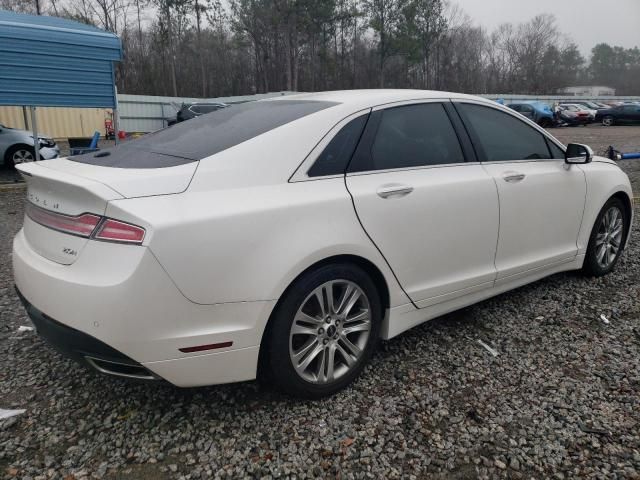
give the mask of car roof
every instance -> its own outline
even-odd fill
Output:
[[[425,90],[403,89],[364,89],[360,90],[350,90],[303,93],[261,100],[265,102],[274,101],[278,101],[295,98],[296,100],[325,101],[333,102],[356,109],[359,108],[368,108],[388,103],[416,100],[437,99],[467,99],[481,102],[493,105],[495,102],[485,98],[465,94],[443,91]]]

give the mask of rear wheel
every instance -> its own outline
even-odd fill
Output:
[[[304,398],[320,398],[335,393],[349,384],[358,376],[371,356],[378,338],[382,312],[379,296],[375,285],[366,273],[357,266],[348,264],[326,265],[306,274],[295,282],[285,295],[275,314],[267,343],[270,377],[287,393]]]
[[[547,118],[544,118],[540,120],[539,125],[543,128],[548,128],[552,126],[552,122],[551,120]]]
[[[622,201],[617,198],[611,198],[602,209],[598,216],[592,231],[584,263],[583,270],[586,274],[596,276],[602,276],[612,271],[617,263],[622,252],[624,240],[627,232],[628,219],[626,210]]]
[[[614,119],[612,116],[608,115],[602,118],[602,125],[607,126],[613,126],[614,124]]]
[[[17,145],[10,148],[7,152],[5,156],[5,165],[11,167],[26,162],[35,161],[35,153],[33,148],[25,145]]]

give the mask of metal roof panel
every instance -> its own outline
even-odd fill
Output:
[[[120,40],[115,34],[101,30],[97,27],[61,18],[29,15],[0,10],[0,105],[72,106],[85,107],[116,107],[115,88],[113,84],[114,68],[113,62],[122,59],[122,49]]]

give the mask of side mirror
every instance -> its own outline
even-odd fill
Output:
[[[565,154],[565,162],[568,164],[582,164],[591,163],[593,155],[593,150],[589,146],[581,144],[576,144],[572,143],[568,145]]]

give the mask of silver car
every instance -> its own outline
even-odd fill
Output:
[[[5,165],[11,167],[21,163],[35,160],[34,140],[32,132],[10,128],[0,124],[0,160],[3,160]],[[39,152],[41,159],[50,159],[57,158],[60,152],[59,148],[53,139],[46,136],[38,136]]]

